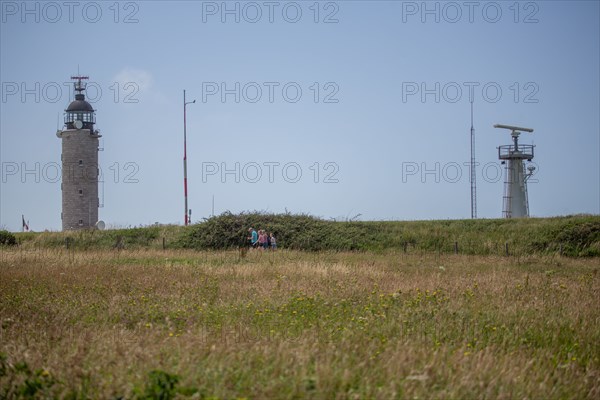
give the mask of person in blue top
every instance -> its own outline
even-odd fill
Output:
[[[248,232],[249,231],[251,235],[250,237],[249,235],[250,244],[252,248],[256,248],[258,245],[258,234],[253,228],[249,228]]]

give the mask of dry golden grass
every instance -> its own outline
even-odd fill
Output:
[[[515,258],[393,253],[354,253],[250,252],[243,259],[238,252],[161,251],[157,250],[72,252],[46,249],[0,251],[0,397],[70,397],[74,398],[151,397],[161,393],[180,397],[317,398],[600,398],[600,281],[598,259],[572,259],[556,257],[525,257]],[[159,370],[167,378],[179,377],[178,382],[152,378],[151,371]]]

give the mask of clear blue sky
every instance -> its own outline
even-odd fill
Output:
[[[255,210],[307,213],[326,218],[358,217],[363,220],[457,219],[470,217],[469,160],[469,84],[474,90],[479,218],[501,217],[503,185],[496,147],[510,142],[509,133],[492,127],[495,122],[530,127],[536,132],[522,135],[522,143],[535,144],[537,171],[529,185],[530,211],[533,216],[552,216],[579,213],[600,213],[600,9],[598,1],[482,2],[408,2],[380,1],[296,2],[208,2],[194,1],[76,2],[72,9],[62,2],[20,2],[1,1],[0,76],[2,84],[0,153],[2,166],[0,227],[20,231],[22,213],[34,230],[60,230],[61,194],[56,165],[60,163],[61,143],[55,135],[57,121],[70,101],[72,90],[62,84],[79,70],[94,82],[90,92],[102,135],[100,159],[104,180],[100,218],[112,227],[155,223],[183,223],[183,88],[195,103],[187,106],[189,200],[193,221],[210,216],[213,194],[216,213]],[[231,171],[222,177],[223,166]]]

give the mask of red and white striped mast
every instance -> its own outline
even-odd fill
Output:
[[[185,209],[184,224],[187,226],[189,222],[188,205],[188,200],[187,179],[187,146],[186,142],[187,138],[186,137],[186,108],[187,104],[195,103],[195,100],[190,102],[186,102],[186,92],[184,89],[183,93],[184,101],[184,151],[183,158],[184,180],[184,187]]]

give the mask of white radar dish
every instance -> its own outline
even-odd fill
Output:
[[[81,120],[75,120],[74,123],[75,128],[77,129],[81,129],[83,126],[83,124]]]
[[[96,224],[96,228],[100,230],[104,230],[105,228],[105,222],[101,220],[99,220]]]

